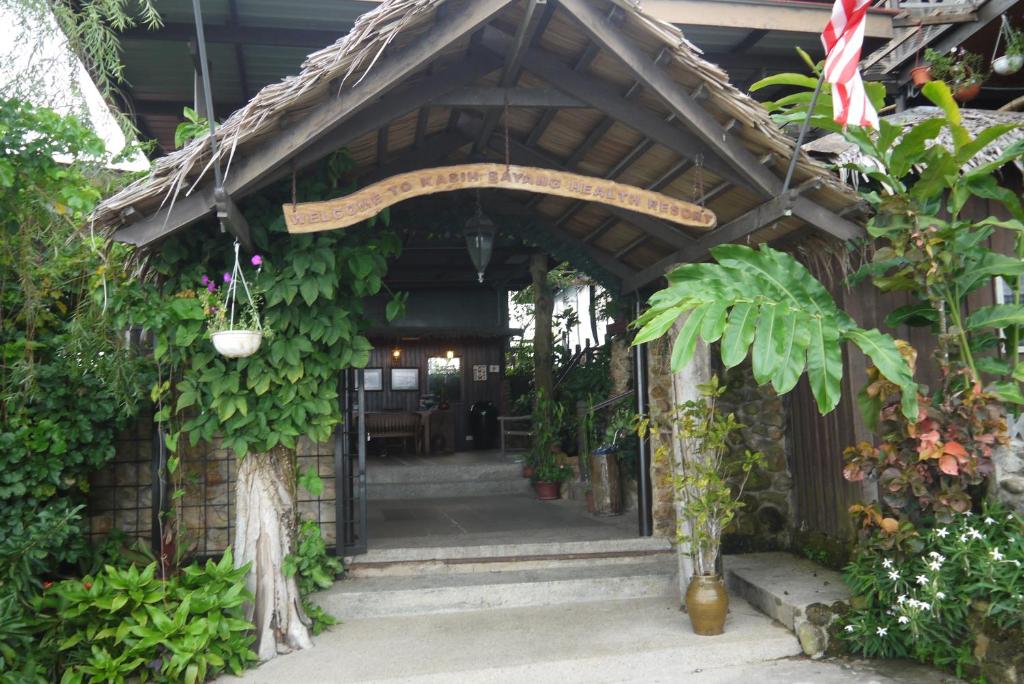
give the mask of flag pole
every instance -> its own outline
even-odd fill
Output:
[[[793,155],[788,166],[780,196],[785,195],[789,188],[793,177],[803,142],[806,136],[810,121],[823,86],[825,74],[823,67],[811,99],[807,115],[801,124]]]

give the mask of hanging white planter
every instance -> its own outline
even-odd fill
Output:
[[[1017,73],[1024,65],[1024,55],[1015,54],[1013,55],[1004,55],[997,58],[992,62],[992,68],[995,73],[1002,75],[1011,75]]]
[[[228,358],[241,358],[251,356],[260,348],[263,336],[262,330],[226,330],[217,332],[211,334],[211,339],[217,352]]]
[[[227,314],[227,328],[210,333],[211,340],[217,352],[227,358],[243,358],[255,354],[260,347],[264,334],[257,306],[240,265],[239,254],[239,244],[236,240],[234,244],[235,255],[234,264],[231,275],[225,275],[227,286],[224,303],[224,310]],[[238,287],[240,281],[248,301],[241,305],[248,307],[244,315],[236,317],[236,310]],[[254,266],[261,262],[258,257],[253,257]]]

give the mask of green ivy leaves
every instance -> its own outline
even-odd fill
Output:
[[[724,245],[711,250],[717,263],[686,264],[669,275],[670,286],[651,297],[649,310],[636,322],[640,329],[633,344],[638,344],[662,337],[682,316],[689,314],[682,323],[672,351],[672,368],[676,372],[691,361],[699,336],[709,343],[720,340],[721,358],[727,368],[740,364],[750,353],[755,380],[760,384],[771,384],[780,395],[790,391],[805,372],[822,415],[834,409],[840,399],[843,368],[842,345],[850,341],[860,348],[887,378],[904,389],[903,411],[910,417],[917,417],[917,386],[893,339],[877,331],[860,329],[837,305],[822,285],[792,257],[763,245],[758,251],[742,245]]]

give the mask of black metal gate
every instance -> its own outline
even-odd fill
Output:
[[[367,549],[367,504],[365,403],[363,373],[362,369],[350,369],[343,372],[340,384],[343,422],[335,431],[335,451],[337,556],[365,553]]]

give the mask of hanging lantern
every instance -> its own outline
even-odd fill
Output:
[[[478,273],[478,282],[483,283],[483,276],[491,257],[497,231],[495,225],[488,217],[484,215],[478,203],[476,212],[466,223],[464,231],[468,253]]]

